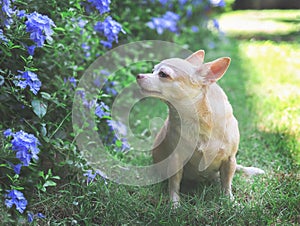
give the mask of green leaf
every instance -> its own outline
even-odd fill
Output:
[[[40,92],[40,93],[42,97],[43,98],[47,100],[50,100],[51,99],[51,95],[49,93],[45,92]]]
[[[39,188],[37,188],[43,192],[46,192],[46,188],[42,186]]]
[[[41,177],[44,178],[44,173],[45,172],[41,171],[37,174]]]
[[[45,182],[43,186],[46,187],[52,186],[56,186],[56,183],[53,181],[49,180]]]
[[[15,186],[11,185],[10,187],[12,188],[10,189],[19,190],[17,191],[24,190],[24,187],[20,186]]]
[[[38,71],[38,69],[34,67],[25,67],[27,66],[24,67],[25,71],[32,71],[33,72]],[[24,57],[24,59],[25,59],[25,58]]]
[[[45,137],[47,134],[47,130],[46,125],[47,124],[43,123],[41,125],[41,134]]]
[[[46,104],[43,102],[39,100],[35,99],[36,100],[32,100],[31,104],[33,108],[34,113],[40,118],[41,118],[46,114],[47,110],[47,104]]]
[[[52,30],[56,31],[60,31],[64,32],[66,30],[64,28],[60,27],[56,27]]]
[[[19,45],[15,45],[11,46],[11,49],[15,49],[20,48],[21,50],[21,46]]]
[[[7,51],[7,48],[3,48],[4,44],[3,47],[1,42],[0,49],[4,56],[5,55],[11,57],[12,55],[11,51]]]
[[[53,176],[50,178],[60,180],[60,177],[58,176]]]
[[[122,141],[118,140],[117,139],[115,143],[117,147],[121,147],[122,145]]]

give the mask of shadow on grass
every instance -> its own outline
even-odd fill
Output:
[[[279,18],[274,19],[274,17],[272,20],[280,22],[288,23],[292,23],[292,24],[296,25],[300,23],[300,15],[298,20],[298,18],[293,19]]]
[[[259,134],[261,141],[262,145],[262,160],[266,166],[268,164],[268,168],[274,172],[280,172],[286,174],[299,171],[299,145],[296,137],[291,135],[284,132],[268,132],[260,131]]]
[[[231,34],[230,36],[231,38],[235,38],[241,40],[247,40],[249,39],[260,40],[264,41],[269,40],[273,41],[277,43],[285,41],[286,42],[296,42],[300,41],[300,31],[293,31],[293,32],[281,34],[280,35],[276,34],[270,34],[261,32],[259,33],[253,33],[235,34]]]

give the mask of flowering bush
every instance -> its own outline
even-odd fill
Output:
[[[0,101],[1,129],[3,135],[0,139],[2,147],[0,153],[0,192],[9,211],[16,214],[17,218],[22,218],[26,212],[29,223],[35,220],[42,220],[47,217],[47,213],[32,207],[30,200],[35,200],[37,192],[48,192],[48,187],[55,187],[61,181],[66,181],[74,179],[74,174],[85,175],[89,182],[93,181],[99,172],[93,174],[80,156],[74,143],[74,135],[71,124],[71,114],[72,100],[75,93],[80,95],[86,108],[93,109],[98,121],[101,126],[106,128],[106,133],[101,136],[111,150],[120,153],[131,148],[125,139],[119,140],[115,134],[115,130],[124,136],[127,132],[125,126],[111,118],[109,105],[120,89],[130,81],[129,76],[132,72],[126,71],[116,80],[111,78],[108,72],[103,69],[103,75],[107,77],[104,88],[104,93],[100,95],[98,101],[87,100],[84,92],[76,89],[78,81],[84,70],[100,55],[120,42],[127,42],[146,39],[161,39],[183,43],[188,45],[195,41],[199,45],[208,46],[208,39],[213,40],[214,35],[208,28],[208,23],[213,21],[214,27],[218,27],[217,22],[210,19],[212,9],[223,7],[224,0],[181,0],[177,1],[169,0],[145,0],[138,3],[131,1],[90,0],[86,1],[76,0],[67,2],[54,0],[49,1],[35,0],[29,3],[9,0],[0,0]],[[199,33],[199,40],[179,39],[183,33]],[[101,81],[95,80],[95,84],[100,86]]]

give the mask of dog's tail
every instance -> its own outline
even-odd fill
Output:
[[[265,171],[261,169],[254,167],[247,167],[237,164],[236,169],[237,171],[241,171],[242,172],[247,176],[251,176],[263,174],[265,173]]]

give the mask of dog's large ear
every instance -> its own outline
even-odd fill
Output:
[[[204,64],[207,69],[207,72],[204,78],[204,83],[206,84],[210,84],[217,81],[218,80],[224,75],[228,68],[230,64],[231,59],[228,57],[223,57],[208,63]]]
[[[187,60],[187,61],[196,66],[198,66],[202,64],[204,60],[205,52],[204,50],[198,50],[198,51],[194,53],[185,59]]]

